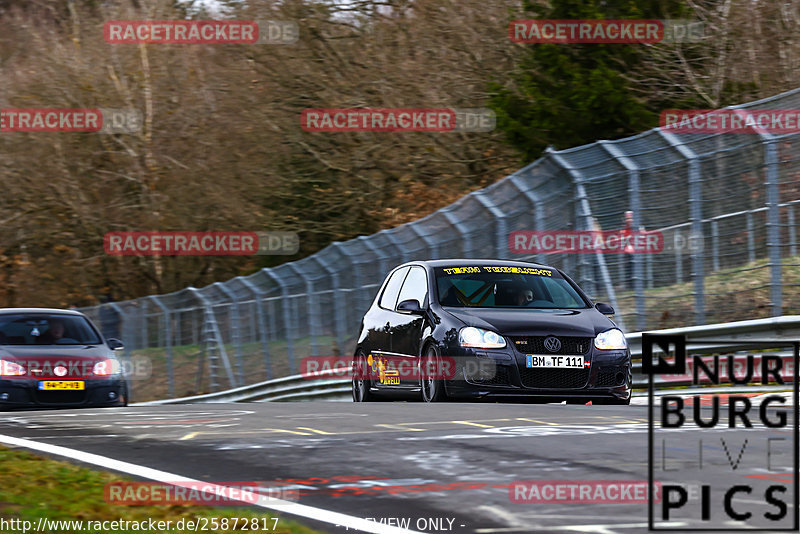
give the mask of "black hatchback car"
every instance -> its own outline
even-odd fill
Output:
[[[594,304],[572,279],[557,268],[517,261],[458,259],[410,262],[395,268],[387,277],[363,319],[354,356],[353,397],[356,402],[372,401],[379,397],[404,397],[420,395],[425,402],[490,397],[529,397],[532,402],[554,402],[606,404],[630,404],[632,382],[631,357],[624,334],[608,316],[615,311],[604,303]]]
[[[114,350],[122,348],[122,343],[114,338],[105,339],[85,314],[71,310],[32,308],[0,308],[0,408],[37,407],[126,406],[128,398],[128,390],[122,364],[115,354]]]

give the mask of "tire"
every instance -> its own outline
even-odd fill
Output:
[[[372,385],[372,381],[366,377],[368,367],[367,360],[362,351],[359,350],[355,357],[353,372],[352,388],[353,402],[371,402],[375,401],[375,394],[370,391]]]
[[[420,385],[422,400],[427,403],[438,402],[444,402],[447,398],[443,381],[437,380],[427,372],[429,370],[427,362],[431,361],[435,362],[432,369],[440,369],[438,353],[434,346],[429,345],[424,350],[420,360]]]

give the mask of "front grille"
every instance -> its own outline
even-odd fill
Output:
[[[580,337],[556,336],[561,343],[561,347],[559,351],[555,352],[551,352],[545,348],[544,341],[548,336],[510,336],[511,341],[519,352],[525,354],[548,354],[571,355],[579,355],[586,354],[589,350],[591,344],[592,338],[586,337]]]
[[[617,381],[617,375],[620,373],[625,374],[625,368],[621,367],[606,367],[599,370],[595,383],[596,387],[611,387],[621,385]]]
[[[84,389],[83,391],[36,391],[35,394],[37,402],[41,404],[79,404],[85,402],[87,393]]]
[[[483,385],[504,386],[509,384],[509,373],[507,367],[503,366],[495,366],[495,373],[493,377],[486,379],[481,379],[471,376],[466,377],[467,382],[478,385]]]
[[[547,388],[570,389],[579,389],[585,387],[588,380],[590,371],[589,369],[533,368],[522,367],[520,370],[522,385],[529,388]]]

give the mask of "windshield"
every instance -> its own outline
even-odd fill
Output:
[[[489,266],[477,265],[464,267],[441,267],[435,269],[439,301],[442,306],[492,308],[525,308],[548,309],[564,308],[573,309],[589,307],[573,287],[556,270],[524,266]]]
[[[100,344],[97,333],[83,316],[49,314],[9,314],[0,316],[0,345],[71,345]]]

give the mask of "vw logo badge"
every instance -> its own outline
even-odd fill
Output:
[[[60,377],[66,375],[67,373],[67,368],[62,366],[56,366],[53,370],[54,374]]]
[[[561,343],[559,339],[553,336],[550,336],[544,339],[544,345],[547,350],[551,352],[558,352],[561,348]]]

